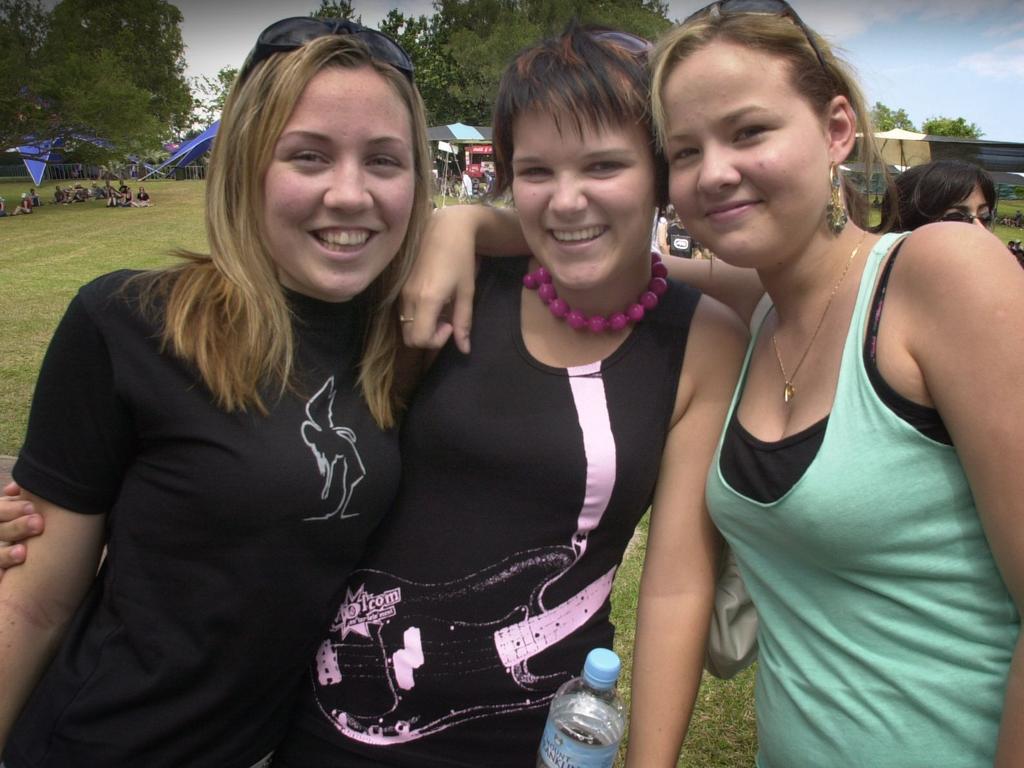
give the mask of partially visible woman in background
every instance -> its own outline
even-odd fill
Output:
[[[909,168],[895,179],[895,185],[885,193],[881,207],[881,223],[875,228],[875,232],[893,232],[910,231],[929,223],[944,221],[972,223],[990,230],[994,220],[997,198],[994,180],[983,168],[958,160],[939,160]]]

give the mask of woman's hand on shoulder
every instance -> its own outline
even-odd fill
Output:
[[[44,527],[41,515],[37,514],[32,503],[21,496],[21,488],[13,481],[3,488],[4,495],[0,498],[0,578],[4,570],[17,566],[24,562],[27,555],[27,548],[23,542],[42,533]]]
[[[472,206],[454,206],[435,210],[421,240],[416,261],[402,291],[400,316],[404,340],[407,346],[434,349],[442,347],[454,333],[456,344],[464,353],[468,352],[476,267],[476,250]],[[446,309],[450,301],[454,301],[451,317],[446,316]]]
[[[464,353],[468,353],[478,253],[497,256],[520,255],[527,251],[516,213],[512,210],[480,205],[460,205],[435,210],[421,242],[416,262],[404,286],[400,303],[404,341],[409,346],[431,349],[441,348],[453,335],[457,347]],[[446,311],[450,303],[450,316]]]

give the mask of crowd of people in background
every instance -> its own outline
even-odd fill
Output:
[[[1024,212],[1019,210],[1012,216],[1005,216],[999,217],[998,222],[1001,226],[1020,228],[1024,228]]]
[[[89,188],[77,183],[72,186],[55,186],[53,196],[53,205],[68,205],[87,202],[91,200],[105,200],[107,208],[140,208],[152,206],[151,197],[141,184],[135,194],[125,183],[115,188],[109,181],[102,187],[94,180]],[[9,210],[5,199],[0,195],[0,218],[10,216],[29,214],[35,209],[44,205],[36,189],[31,187],[28,192],[22,193],[20,200],[14,208]]]
[[[150,197],[143,186],[139,186],[137,194],[133,195],[131,188],[123,184],[115,191],[111,188],[106,196],[107,202],[106,207],[111,208],[124,207],[148,207],[152,204]]]

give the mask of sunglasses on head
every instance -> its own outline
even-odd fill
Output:
[[[639,55],[646,55],[653,47],[651,42],[639,36],[626,32],[618,30],[603,30],[591,32],[591,37],[597,41],[611,43],[623,49],[632,54]]]
[[[814,35],[790,5],[783,0],[721,0],[710,4],[690,15],[683,22],[683,26],[699,18],[706,16],[718,17],[730,14],[755,14],[774,15],[791,19],[803,33],[814,52],[823,71],[828,75],[828,69],[825,62],[824,57],[815,41]]]
[[[259,36],[255,45],[249,54],[239,73],[239,81],[244,80],[256,65],[274,54],[296,50],[312,40],[329,35],[351,35],[361,40],[367,47],[371,56],[376,60],[390,65],[399,70],[412,84],[414,67],[410,56],[398,43],[385,34],[350,21],[338,19],[321,19],[309,17],[291,17],[276,22],[265,29]]]
[[[976,220],[981,222],[984,227],[991,229],[994,219],[993,214],[989,212],[977,215],[958,210],[953,210],[942,215],[939,221],[950,222],[959,222],[971,224]]]

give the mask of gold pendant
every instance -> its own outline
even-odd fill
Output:
[[[791,383],[786,382],[784,388],[784,402],[788,404],[795,396],[795,389]]]

